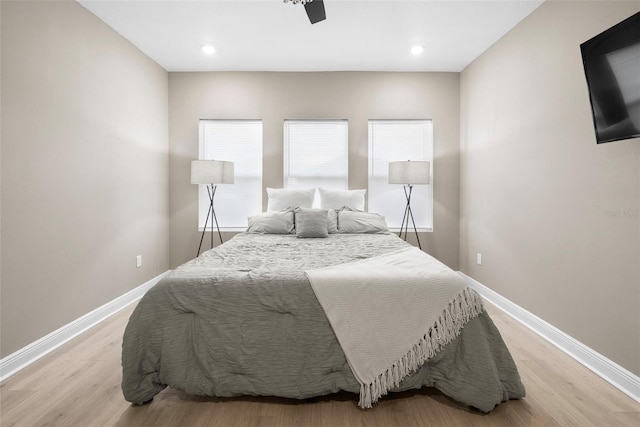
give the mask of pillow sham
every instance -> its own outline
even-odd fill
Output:
[[[327,211],[322,209],[317,209],[295,208],[295,224],[296,236],[299,238],[324,238],[328,236],[328,218]]]
[[[389,229],[383,216],[376,213],[365,212],[349,210],[342,210],[338,212],[338,224],[340,233],[351,234],[385,234],[389,232]]]
[[[294,232],[294,213],[292,209],[286,209],[278,211],[261,213],[248,218],[248,227],[246,231],[248,233],[261,234],[290,234]]]
[[[320,202],[320,207],[323,209],[340,209],[346,206],[353,209],[364,210],[364,200],[366,189],[350,190],[330,190],[319,188]]]
[[[295,207],[312,208],[316,190],[315,188],[311,189],[283,189],[267,188],[268,201],[267,210],[268,212],[273,211],[279,211],[290,207],[295,208]]]
[[[329,234],[333,234],[338,233],[338,211],[334,209],[329,209],[327,212],[327,220],[328,232]]]

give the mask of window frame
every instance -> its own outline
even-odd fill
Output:
[[[434,232],[434,223],[433,208],[434,168],[433,153],[435,144],[433,123],[433,119],[368,119],[368,178],[367,205],[369,211],[376,210],[385,216],[391,230],[396,232],[400,231],[401,220],[406,203],[406,198],[401,184],[388,184],[388,163],[394,161],[418,160],[430,162],[430,183],[426,185],[414,185],[412,191],[411,206],[416,222],[417,232]],[[410,124],[421,124],[426,127],[425,132],[424,146],[420,155],[403,156],[399,154],[386,159],[387,166],[383,170],[381,175],[375,166],[376,160],[374,154],[375,150],[374,143],[375,124]],[[394,202],[377,202],[376,199],[383,190]],[[401,206],[397,212],[390,213],[386,208],[393,205]],[[426,206],[416,205],[422,202],[426,202]],[[379,182],[384,178],[386,182]]]
[[[283,123],[283,188],[295,189],[318,188],[320,187],[335,190],[347,190],[349,185],[349,123],[348,119],[285,119]],[[301,176],[292,176],[291,170],[292,162],[292,146],[296,141],[291,139],[291,127],[300,124],[312,124],[310,123],[319,124],[342,125],[344,129],[341,129],[344,146],[340,148],[341,173],[334,175],[310,175],[302,178],[304,183],[297,182]],[[319,207],[319,197],[317,193],[314,206]]]
[[[262,212],[262,196],[264,124],[262,119],[198,119],[198,160],[225,160],[234,162],[234,184],[221,184],[217,186],[214,205],[221,231],[233,232],[246,230],[247,222],[247,217]],[[259,141],[254,145],[259,146],[259,150],[254,147],[247,151],[257,154],[250,160],[258,167],[255,173],[247,174],[242,173],[242,167],[238,167],[239,160],[230,156],[206,156],[205,125],[211,122],[220,124],[229,123],[243,123],[255,125],[259,125]],[[198,231],[203,231],[204,223],[210,202],[205,184],[198,184]],[[252,183],[255,200],[243,198],[242,194],[248,190],[242,186],[238,192],[239,182],[243,180],[256,181]],[[238,204],[232,202],[239,199],[243,202],[249,201],[246,205],[251,207],[243,210],[245,212],[236,212]],[[207,230],[211,231],[211,225],[215,228],[215,222],[207,224]],[[233,217],[234,222],[225,224],[229,216]]]

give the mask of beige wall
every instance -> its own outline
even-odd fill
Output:
[[[1,233],[1,358],[134,288],[168,269],[168,73],[77,3],[73,2],[2,2],[1,139]],[[135,257],[143,254],[143,268],[135,269]]]
[[[596,145],[579,44],[640,10],[639,2],[565,2],[547,1],[461,73],[461,160],[460,267],[462,271],[636,374],[640,372],[640,139]],[[475,264],[476,252],[483,253],[483,266]]]
[[[194,257],[199,239],[197,228],[197,190],[189,181],[190,160],[198,157],[198,120],[202,118],[215,119],[263,119],[263,187],[283,187],[283,120],[298,118],[341,118],[349,120],[349,188],[354,189],[367,187],[367,119],[400,119],[431,118],[434,124],[434,233],[422,233],[421,240],[424,249],[457,270],[458,264],[459,120],[459,73],[390,73],[368,72],[280,73],[259,72],[251,73],[239,72],[213,73],[169,73],[170,208],[171,212],[171,266],[176,266]],[[266,194],[263,201],[266,207]]]

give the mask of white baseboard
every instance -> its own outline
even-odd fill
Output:
[[[636,401],[640,403],[640,378],[634,374],[570,336],[475,280],[461,272],[459,272],[466,282],[468,286],[475,290],[485,299],[542,337],[624,393]]]
[[[167,271],[100,307],[67,324],[45,336],[0,360],[0,382],[6,379],[77,336],[140,299],[148,289],[152,287],[169,272]]]

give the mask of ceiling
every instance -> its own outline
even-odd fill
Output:
[[[541,4],[543,0],[500,0],[496,1],[474,0],[423,0],[401,1],[355,0],[324,0],[327,20],[311,25],[301,4],[285,3],[281,0],[238,0],[230,1],[208,0],[193,1],[179,0],[165,1],[143,0],[76,0],[168,71],[448,71],[459,72]],[[201,45],[211,43],[217,51],[212,55],[203,54]],[[411,55],[408,50],[415,44],[425,46],[421,55]]]

